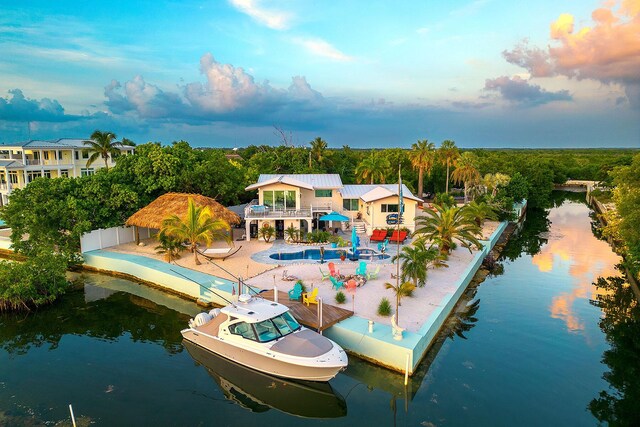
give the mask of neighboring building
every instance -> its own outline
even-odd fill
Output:
[[[256,183],[245,188],[249,191],[258,189],[258,198],[245,207],[245,216],[246,238],[255,237],[259,228],[268,223],[276,229],[277,236],[281,236],[289,226],[309,232],[319,227],[318,218],[332,211],[336,211],[350,218],[358,226],[369,234],[376,228],[392,227],[398,212],[398,184],[360,185],[343,185],[339,174],[262,174]],[[422,201],[412,194],[404,184],[402,191],[405,207],[402,226],[414,231],[415,225],[414,219],[418,214],[418,202]],[[338,227],[334,224],[327,224],[327,228]]]
[[[38,177],[54,178],[59,177],[75,177],[94,174],[95,170],[104,167],[104,160],[100,157],[89,167],[85,166],[90,155],[83,143],[84,139],[59,139],[50,141],[42,140],[33,140],[22,142],[0,144],[0,206],[8,203],[8,198],[14,188],[22,189],[34,179]],[[120,148],[121,152],[126,154],[134,152],[134,147],[124,146]],[[115,164],[113,159],[109,159],[110,167]]]

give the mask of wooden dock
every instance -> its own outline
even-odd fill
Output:
[[[299,301],[290,301],[287,293],[279,290],[278,295],[278,303],[288,306],[292,315],[303,325],[314,330],[318,330],[318,305],[314,304],[306,305]],[[354,311],[352,311],[324,303],[323,306],[323,326],[319,329],[324,330],[337,323],[352,316]],[[259,293],[262,298],[273,301],[274,291],[272,289]]]

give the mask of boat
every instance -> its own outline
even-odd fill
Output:
[[[186,340],[182,343],[196,363],[204,367],[217,384],[227,399],[253,412],[266,412],[272,408],[291,415],[307,418],[339,418],[347,415],[347,405],[345,399],[327,382],[304,381],[279,378],[250,369],[235,362],[222,357]]]
[[[278,377],[311,381],[329,381],[348,366],[348,359],[346,353],[339,345],[327,338],[299,324],[284,305],[246,294],[240,294],[237,303],[232,303],[221,309],[214,309],[207,313],[201,313],[189,321],[189,327],[180,332],[184,339],[218,355],[258,371]]]

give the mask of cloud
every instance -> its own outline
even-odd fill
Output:
[[[79,116],[66,115],[62,106],[58,101],[47,98],[43,98],[40,100],[26,98],[20,89],[9,90],[10,98],[4,98],[0,97],[0,121],[23,122],[37,121],[56,122],[75,120]]]
[[[509,62],[527,69],[533,77],[546,77],[560,75],[578,79],[592,79],[606,84],[615,83],[623,85],[628,100],[633,107],[640,109],[640,0],[622,0],[616,11],[613,6],[596,9],[592,13],[593,26],[576,30],[573,15],[563,13],[550,27],[550,36],[554,43],[545,50],[535,47],[530,48],[525,41],[511,50],[504,51],[503,56]]]
[[[230,0],[231,5],[241,12],[249,16],[258,22],[274,30],[283,30],[288,28],[293,15],[288,12],[271,10],[265,9],[261,4],[262,2],[258,0]]]
[[[555,101],[570,101],[574,98],[565,90],[554,92],[549,92],[537,85],[529,84],[528,81],[518,76],[511,78],[506,76],[502,76],[494,79],[487,79],[485,83],[485,90],[499,92],[504,99],[516,103],[527,106],[531,106],[544,104]]]
[[[353,58],[345,54],[326,41],[318,38],[296,38],[292,40],[297,44],[303,46],[306,50],[315,55],[331,59],[337,61],[351,61]]]

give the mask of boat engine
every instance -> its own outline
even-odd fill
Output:
[[[198,327],[203,325],[207,323],[213,319],[213,316],[208,313],[202,312],[195,316],[195,318],[190,320],[188,325],[192,328]]]

